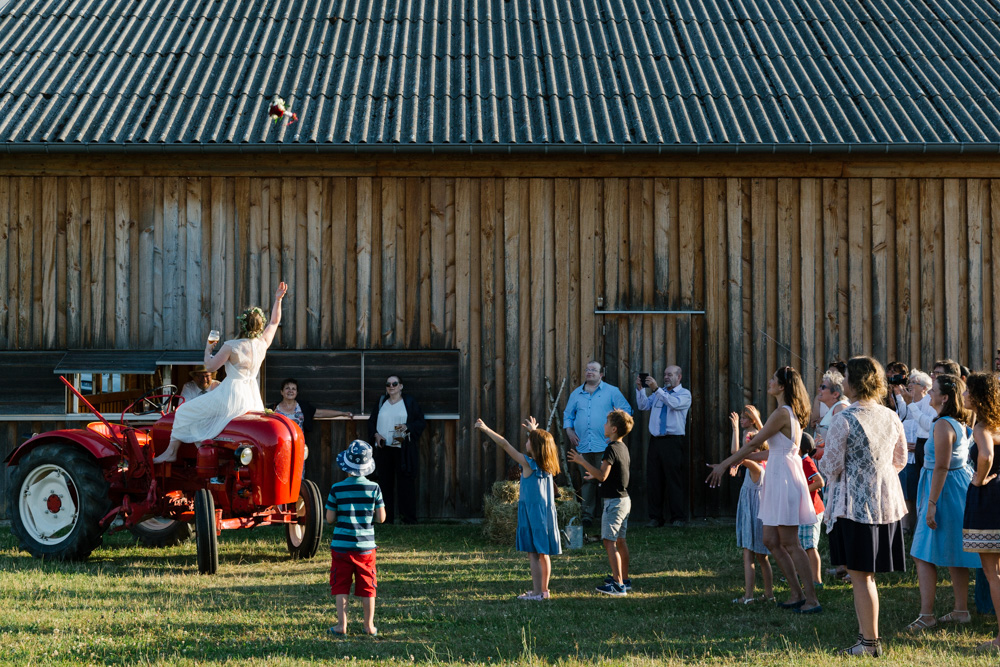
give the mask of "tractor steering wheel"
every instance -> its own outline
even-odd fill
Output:
[[[145,415],[158,412],[163,416],[176,407],[174,403],[177,393],[177,386],[168,384],[154,387],[130,405],[123,414],[127,413],[135,415]]]

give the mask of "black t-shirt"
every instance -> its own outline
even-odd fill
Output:
[[[623,441],[615,441],[608,444],[602,459],[602,466],[604,461],[610,462],[611,466],[607,479],[600,484],[600,498],[619,498],[628,497],[627,487],[629,483],[630,453]]]

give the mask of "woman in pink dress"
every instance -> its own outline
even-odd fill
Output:
[[[809,422],[810,402],[800,375],[794,368],[786,366],[777,370],[769,381],[767,391],[779,403],[761,430],[737,452],[714,467],[706,481],[713,487],[718,487],[727,469],[752,455],[769,461],[761,495],[759,517],[764,525],[764,541],[789,583],[790,598],[777,606],[800,613],[821,613],[822,608],[818,601],[811,576],[805,576],[800,584],[796,572],[811,573],[808,557],[798,541],[798,526],[805,524],[814,524],[817,520],[798,450],[803,426]],[[754,454],[765,441],[769,443],[769,452]]]

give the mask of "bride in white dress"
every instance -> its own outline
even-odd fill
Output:
[[[226,376],[222,383],[212,391],[184,403],[176,410],[169,444],[166,450],[154,459],[154,463],[175,462],[179,445],[184,442],[192,443],[213,439],[221,433],[232,419],[250,412],[264,410],[257,379],[258,373],[281,319],[281,302],[287,290],[287,283],[281,282],[276,291],[270,319],[265,325],[264,312],[258,307],[249,308],[239,317],[241,338],[226,341],[216,354],[211,354],[217,340],[208,340],[203,363],[210,373],[226,365]]]

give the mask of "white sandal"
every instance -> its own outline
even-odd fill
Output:
[[[971,622],[971,613],[967,610],[954,610],[943,616],[936,619],[938,623],[952,623],[965,624]]]
[[[917,618],[906,627],[906,630],[910,633],[917,633],[937,626],[937,621],[935,618],[934,614],[919,614]],[[930,618],[933,622],[929,623],[923,619]]]

